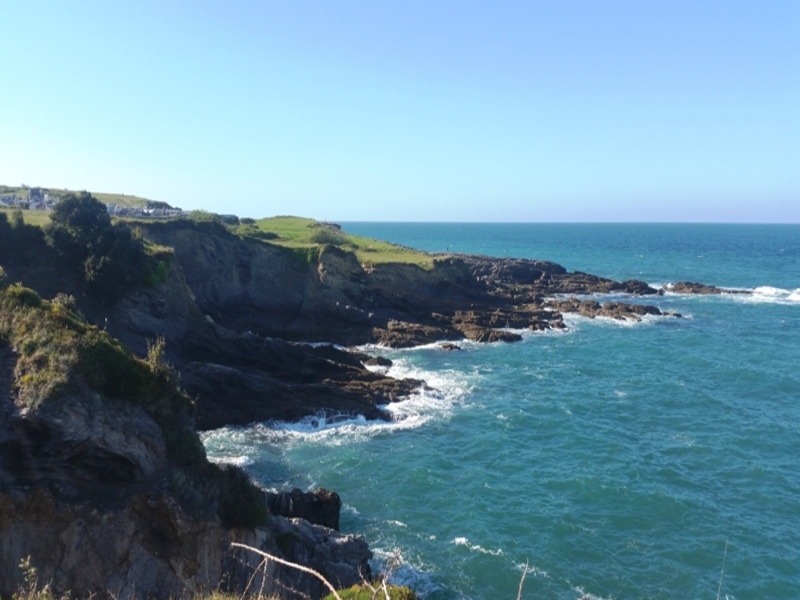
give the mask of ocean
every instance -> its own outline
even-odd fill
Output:
[[[393,580],[413,587],[423,599],[514,600],[527,565],[522,597],[555,599],[668,598],[800,598],[800,225],[342,223],[348,232],[392,241],[424,250],[552,260],[568,268],[621,280],[635,278],[657,285],[688,279],[747,292],[714,296],[668,295],[627,301],[650,303],[682,314],[684,318],[651,317],[636,325],[566,316],[567,332],[525,333],[522,343],[462,344],[462,351],[447,352],[434,345],[410,350],[364,349],[395,361],[388,374],[421,378],[434,388],[389,407],[396,419],[390,423],[371,423],[358,418],[341,422],[263,423],[208,432],[203,437],[210,458],[241,464],[265,488],[335,489],[343,499],[341,530],[363,534],[376,554],[376,568],[393,564]]]

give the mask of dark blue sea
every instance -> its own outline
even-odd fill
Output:
[[[628,598],[800,598],[800,225],[343,223],[346,231],[426,250],[547,259],[577,270],[621,280],[637,278],[659,286],[684,279],[747,292],[714,296],[666,295],[645,301],[684,315],[682,319],[653,317],[635,325],[567,316],[567,332],[527,333],[519,344],[464,344],[462,352],[445,352],[435,345],[411,350],[366,349],[393,359],[390,375],[423,378],[435,389],[390,406],[395,422],[375,424],[358,419],[343,422],[265,423],[210,432],[203,437],[211,457],[241,464],[265,487],[330,488],[342,494],[342,531],[362,533],[376,552],[376,567],[399,556],[393,578],[415,588],[423,599],[515,599],[527,563],[523,599]]]

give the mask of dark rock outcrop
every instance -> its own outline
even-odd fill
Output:
[[[724,290],[714,286],[695,282],[681,281],[670,285],[665,288],[668,291],[675,293],[688,294],[709,295],[725,293],[737,293],[737,291]]]
[[[320,488],[313,492],[304,492],[296,487],[291,491],[267,494],[267,503],[271,514],[291,518],[301,518],[313,524],[320,525],[338,531],[339,527],[340,510],[342,505],[339,495],[335,492]]]
[[[40,582],[47,582],[56,594],[69,591],[82,597],[110,595],[124,600],[184,597],[188,594],[220,589],[241,595],[247,588],[259,590],[267,597],[286,598],[320,598],[328,593],[315,577],[271,561],[264,566],[262,555],[231,547],[232,542],[242,543],[320,572],[330,581],[343,589],[370,577],[369,561],[373,556],[364,539],[354,535],[343,535],[332,529],[303,520],[272,516],[266,527],[253,530],[223,528],[218,520],[200,519],[190,515],[168,495],[158,493],[140,494],[128,498],[122,506],[95,506],[85,503],[63,503],[43,487],[27,492],[19,490],[0,494],[0,594],[8,598],[25,582],[18,566],[22,558],[30,557]]]
[[[664,314],[657,307],[639,304],[609,301],[602,304],[598,301],[589,299],[582,300],[572,297],[567,299],[551,300],[547,303],[559,311],[578,314],[590,318],[602,317],[620,320],[640,321],[642,317],[647,315],[658,316]]]
[[[273,516],[267,528],[249,532],[239,532],[238,542],[318,571],[338,589],[344,589],[371,577],[369,561],[373,555],[363,538],[352,535],[343,535],[330,528],[312,524],[303,519]],[[229,588],[241,594],[249,585],[249,590],[260,590],[266,598],[273,594],[279,598],[295,599],[306,598],[318,599],[330,593],[317,578],[271,560],[262,566],[263,557],[255,552],[237,548],[229,561]]]

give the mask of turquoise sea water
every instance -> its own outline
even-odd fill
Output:
[[[335,488],[343,498],[342,530],[363,533],[375,551],[378,564],[399,549],[403,563],[395,575],[430,599],[514,599],[527,562],[523,598],[718,598],[800,598],[800,226],[736,225],[398,224],[346,223],[345,230],[427,250],[550,259],[567,267],[617,279],[635,278],[659,284],[686,279],[746,290],[747,294],[698,297],[672,294],[644,301],[684,314],[684,319],[653,318],[636,325],[568,317],[568,332],[527,334],[520,344],[464,344],[462,352],[446,352],[434,346],[410,350],[367,349],[395,360],[390,375],[421,377],[436,389],[392,406],[396,421],[373,425],[357,418],[343,423],[270,423],[213,431],[203,437],[211,457],[241,463],[266,487]]]

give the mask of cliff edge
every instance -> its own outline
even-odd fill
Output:
[[[165,598],[221,589],[242,593],[262,558],[229,548],[232,541],[243,542],[289,560],[316,568],[342,588],[369,576],[369,550],[363,540],[303,520],[267,515],[267,498],[239,468],[210,464],[195,429],[193,401],[176,386],[177,375],[164,358],[162,344],[152,343],[145,359],[139,359],[105,331],[89,324],[62,299],[44,302],[35,291],[17,284],[0,289],[0,538],[0,596],[11,596],[23,583],[22,559],[36,568],[40,582],[48,582],[55,593],[71,592],[85,598],[97,594],[123,598]],[[257,574],[266,593],[282,598],[323,595],[319,582],[298,571],[272,565]]]

